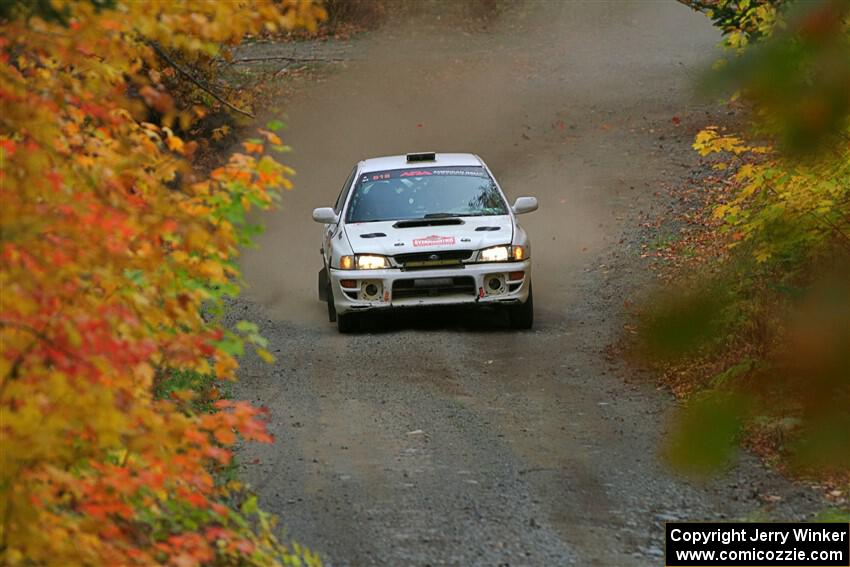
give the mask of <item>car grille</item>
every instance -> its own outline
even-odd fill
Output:
[[[448,250],[444,251],[420,252],[394,255],[395,262],[401,266],[408,269],[416,269],[436,267],[448,265],[457,265],[470,258],[473,254],[473,250]]]
[[[464,276],[462,277],[405,279],[397,280],[393,283],[392,294],[394,300],[409,298],[426,297],[436,297],[450,295],[476,295],[475,281],[472,277]]]

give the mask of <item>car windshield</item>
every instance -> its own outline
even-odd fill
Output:
[[[347,222],[364,222],[493,215],[507,215],[507,208],[493,180],[483,167],[428,167],[415,169],[405,169],[370,172],[361,175],[353,192],[346,217]]]

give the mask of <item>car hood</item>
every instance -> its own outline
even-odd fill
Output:
[[[385,221],[345,224],[345,231],[354,253],[371,253],[391,256],[404,253],[449,250],[474,250],[502,244],[509,244],[513,237],[513,227],[510,215],[480,216],[433,220],[431,224],[424,226],[416,226],[416,221]]]

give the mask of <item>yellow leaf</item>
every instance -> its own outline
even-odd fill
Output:
[[[738,180],[742,181],[749,178],[753,176],[754,172],[753,164],[743,164],[738,170],[736,176]]]
[[[175,136],[169,136],[167,139],[167,145],[170,150],[180,153],[183,153],[184,148],[184,144],[182,140]]]
[[[256,351],[259,356],[267,363],[272,363],[276,360],[274,356],[270,352],[265,349],[261,348],[257,348]]]
[[[141,384],[145,385],[147,387],[153,383],[154,374],[155,374],[153,367],[149,364],[145,362],[137,365],[134,369],[134,374]]]
[[[752,195],[759,187],[759,183],[753,182],[748,184],[741,190],[740,197],[742,198],[746,198]]]
[[[205,260],[199,266],[200,272],[214,280],[222,280],[224,277],[224,270],[222,264],[218,262],[210,260]]]
[[[272,132],[264,130],[260,130],[261,134],[273,145],[282,145],[282,141],[279,136]]]

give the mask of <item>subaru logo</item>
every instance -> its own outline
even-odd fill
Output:
[[[436,254],[432,254],[429,256],[429,260],[434,261],[439,260],[439,256]]]

